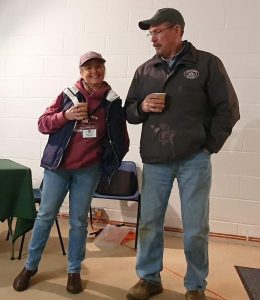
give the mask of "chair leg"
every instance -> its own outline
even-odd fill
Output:
[[[92,213],[92,209],[91,204],[89,210],[90,218],[90,222],[92,229],[93,227],[93,220]]]
[[[9,231],[9,227],[8,229],[6,239],[7,242],[9,240],[10,232]]]
[[[140,200],[142,199],[139,199],[138,204],[137,215],[136,228],[135,243],[135,249],[137,249],[138,235],[139,227],[140,211]]]
[[[63,255],[67,255],[66,254],[63,241],[61,234],[60,228],[59,225],[58,220],[56,217],[55,221],[57,229],[60,242],[62,250]]]
[[[16,259],[14,257],[14,246],[13,237],[12,222],[13,218],[11,217],[10,219],[8,216],[7,220],[8,224],[8,240],[10,237],[11,243],[11,260],[12,260]]]
[[[20,260],[22,255],[23,246],[24,244],[25,234],[23,234],[22,237],[20,246],[19,251],[18,258],[16,259]]]
[[[90,213],[90,223],[93,230],[93,223],[92,208],[90,204],[89,215]],[[101,229],[99,229],[94,232],[89,233],[89,235],[93,235],[98,236],[101,232],[103,229],[102,227]]]
[[[8,230],[6,238],[6,240],[9,240],[10,234],[10,229],[8,225],[8,229]],[[9,223],[8,224],[10,223],[12,226],[13,217],[11,217]]]

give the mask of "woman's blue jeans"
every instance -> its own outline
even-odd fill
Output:
[[[69,190],[69,223],[70,225],[68,243],[68,273],[79,273],[81,269],[81,263],[85,257],[86,239],[87,237],[88,213],[93,194],[96,188],[100,175],[100,168],[98,164],[84,169],[76,170],[60,170],[54,171],[44,170],[44,175],[41,202],[38,214],[35,221],[29,246],[29,251],[27,260],[24,266],[29,270],[37,270],[41,257],[50,233],[51,228],[67,193]]]
[[[211,182],[211,162],[210,155],[204,151],[200,151],[186,159],[167,164],[144,164],[143,175],[143,185],[141,201],[141,215],[140,220],[136,270],[138,277],[149,281],[153,281],[157,282],[161,281],[160,272],[163,268],[163,253],[164,247],[163,232],[165,215],[170,195],[175,177],[178,183],[181,205],[184,241],[184,248],[187,264],[187,270],[184,280],[184,284],[187,290],[204,290],[206,286],[206,278],[208,274],[208,244],[209,222],[209,197]]]

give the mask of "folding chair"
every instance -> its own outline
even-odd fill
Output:
[[[132,172],[137,183],[137,188],[133,195],[125,196],[119,196],[102,194],[95,192],[93,196],[95,198],[100,198],[104,199],[113,200],[132,201],[137,202],[137,212],[136,225],[135,246],[135,250],[137,247],[138,233],[139,225],[140,211],[140,207],[141,195],[138,188],[137,171],[135,162],[131,161],[122,161],[121,165],[118,170],[124,170],[122,171]],[[93,225],[92,212],[92,208],[90,205],[90,220],[91,226]]]
[[[40,205],[41,201],[41,191],[43,182],[41,182],[41,184],[39,188],[35,189],[33,189],[34,199],[35,199],[35,203]],[[56,228],[57,226],[58,235],[63,255],[67,255],[66,254],[62,237],[58,221],[58,219],[56,216],[55,220]],[[25,237],[25,234],[23,234],[21,241],[20,247],[19,249],[18,260],[20,260],[22,255],[23,246]]]

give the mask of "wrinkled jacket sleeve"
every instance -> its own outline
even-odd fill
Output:
[[[239,119],[240,119],[239,106],[237,97],[231,82],[225,69],[223,64],[219,58],[213,56],[210,65],[210,73],[209,78],[207,84],[207,91],[209,100],[210,110],[209,123],[205,148],[209,149],[212,153],[216,153],[220,150],[231,133],[234,126]]]
[[[38,128],[41,133],[46,134],[50,134],[55,132],[65,125],[65,124],[69,122],[64,116],[62,109],[63,96],[62,92],[54,101],[45,111],[39,118],[38,123]]]
[[[107,113],[107,134],[105,139],[103,143],[104,151],[102,159],[102,169],[107,175],[111,176],[114,172],[120,165],[124,157],[129,150],[129,139],[124,111],[122,107],[122,100],[118,98],[118,99],[114,100],[112,104],[108,104]]]
[[[131,124],[137,124],[141,123],[145,121],[148,115],[148,113],[144,113],[140,108],[143,100],[141,94],[141,90],[142,86],[140,78],[141,67],[139,67],[136,71],[129,89],[124,108],[126,113],[126,117],[127,121]]]
[[[123,158],[129,150],[129,136],[128,134],[124,109],[122,107],[122,99],[118,99],[112,103],[111,108],[111,112],[109,115],[107,120],[108,122],[107,127],[108,125],[109,135],[114,144],[114,148],[121,164],[121,162]]]

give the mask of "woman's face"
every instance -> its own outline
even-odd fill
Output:
[[[105,73],[105,67],[103,62],[99,60],[95,59],[90,59],[92,60],[87,61],[84,65],[80,67],[80,72],[81,76],[84,80],[92,89],[96,89],[100,88],[104,79]]]

